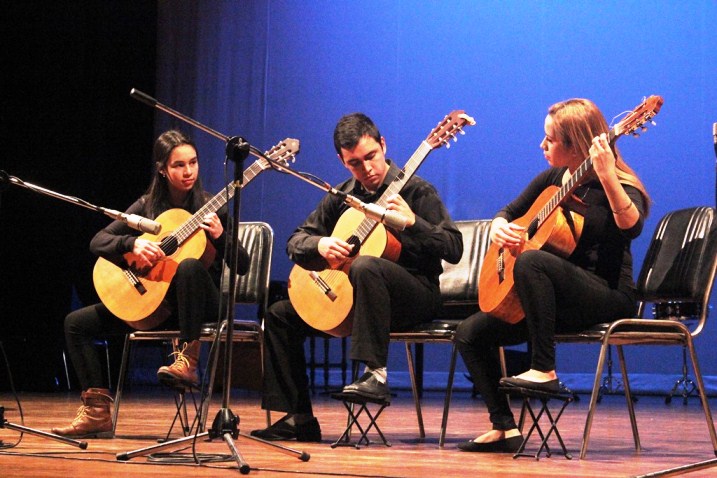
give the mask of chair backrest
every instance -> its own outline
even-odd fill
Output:
[[[700,308],[700,320],[692,335],[700,332],[708,313],[708,304],[717,268],[717,221],[715,221],[715,209],[711,207],[694,207],[667,213],[660,221],[656,228],[646,255],[637,283],[637,291],[640,302],[640,315],[643,316],[646,303],[684,302],[697,304]]]
[[[239,276],[235,298],[235,304],[257,304],[261,315],[267,305],[274,237],[273,230],[270,225],[264,222],[241,222],[237,233],[239,242],[243,245],[250,257],[250,264],[248,272],[244,276]]]
[[[482,219],[480,220],[470,220],[456,221],[456,225],[462,234],[464,247],[462,256],[458,264],[451,264],[445,261],[442,262],[443,272],[440,276],[440,288],[443,301],[443,311],[441,316],[453,316],[464,318],[471,313],[478,310],[478,282],[480,270],[485,254],[490,242],[489,235],[491,220]]]

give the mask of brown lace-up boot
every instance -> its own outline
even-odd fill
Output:
[[[198,387],[199,383],[198,370],[197,372],[200,349],[200,340],[196,340],[183,344],[180,350],[173,352],[175,359],[173,365],[160,367],[157,373],[158,379],[161,383],[171,387],[186,386]]]
[[[69,426],[61,428],[53,428],[52,433],[70,438],[113,438],[113,433],[112,418],[110,412],[110,404],[114,400],[109,394],[109,389],[94,388],[90,388],[86,391],[82,392],[81,397],[83,405],[79,407],[76,417]]]

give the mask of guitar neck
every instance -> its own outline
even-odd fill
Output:
[[[572,174],[569,178],[537,214],[531,224],[535,224],[535,230],[540,227],[545,220],[565,199],[571,195],[587,176],[593,167],[592,157],[588,156]],[[611,146],[620,135],[616,135],[614,130],[611,130],[608,139]]]
[[[428,155],[434,149],[425,141],[423,141],[409,159],[404,167],[376,202],[378,206],[386,207],[388,202],[388,198],[400,192],[405,185],[411,178]],[[356,235],[362,244],[378,223],[376,220],[366,217],[356,229]]]
[[[228,186],[213,197],[203,206],[189,219],[173,232],[174,235],[180,245],[197,230],[207,214],[218,211],[232,199],[239,182],[231,182]],[[259,161],[256,161],[243,172],[243,185],[247,184],[255,178],[260,173],[264,170]]]

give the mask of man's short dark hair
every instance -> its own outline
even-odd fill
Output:
[[[378,144],[381,140],[381,135],[377,127],[369,117],[362,113],[353,113],[343,116],[337,123],[334,133],[334,145],[337,153],[341,158],[341,149],[351,150],[354,149],[362,137],[367,135],[375,139]]]

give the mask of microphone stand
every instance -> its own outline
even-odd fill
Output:
[[[88,445],[86,441],[80,441],[43,431],[11,423],[6,420],[4,414],[5,410],[4,406],[0,406],[0,428],[6,428],[24,433],[32,434],[41,437],[51,439],[74,446],[84,450]],[[3,192],[8,182],[12,182],[13,177],[9,176],[5,171],[0,170],[0,199]],[[12,375],[8,365],[8,371],[10,383],[12,386]],[[0,343],[0,348],[4,357],[5,353],[1,340]],[[14,392],[14,384],[12,387]],[[3,441],[0,441],[1,446]]]
[[[240,137],[228,137],[160,103],[155,99],[133,88],[129,94],[136,99],[167,113],[196,127],[201,130],[226,142],[225,154],[228,160],[234,162],[234,178],[236,186],[233,199],[233,212],[231,230],[226,239],[231,238],[229,262],[229,293],[225,296],[221,294],[219,310],[224,314],[226,335],[223,360],[224,368],[222,405],[213,422],[210,430],[137,450],[116,455],[117,461],[126,461],[136,456],[144,455],[203,437],[208,436],[210,440],[221,437],[226,443],[239,467],[241,474],[249,474],[250,465],[245,461],[236,447],[234,440],[241,436],[275,448],[285,453],[297,456],[302,461],[308,461],[310,457],[309,453],[267,441],[238,431],[239,417],[234,414],[229,407],[231,388],[233,338],[235,309],[233,301],[236,295],[238,260],[238,231],[240,220],[240,198],[242,189],[243,169],[243,162],[249,154],[265,159],[275,166],[282,166]]]
[[[149,221],[136,215],[137,220],[136,222],[127,221],[131,218],[125,214],[117,211],[94,205],[82,199],[72,196],[68,196],[49,189],[44,188],[22,180],[14,176],[9,175],[4,171],[0,169],[0,192],[5,188],[7,184],[13,184],[41,194],[55,198],[105,214],[115,219],[126,222],[136,229],[142,230],[142,220]],[[36,435],[42,437],[52,439],[78,447],[81,449],[86,449],[88,445],[86,441],[81,441],[11,423],[4,418],[4,407],[0,407],[0,428],[7,428],[22,432]]]
[[[135,229],[145,232],[159,233],[157,227],[162,228],[159,224],[139,216],[133,215],[129,216],[122,212],[94,205],[80,198],[64,195],[55,191],[41,187],[31,183],[22,180],[14,176],[9,175],[4,171],[0,170],[0,183],[4,184],[6,181],[34,192],[72,203],[72,204],[103,213],[108,216],[114,219],[123,221]]]

